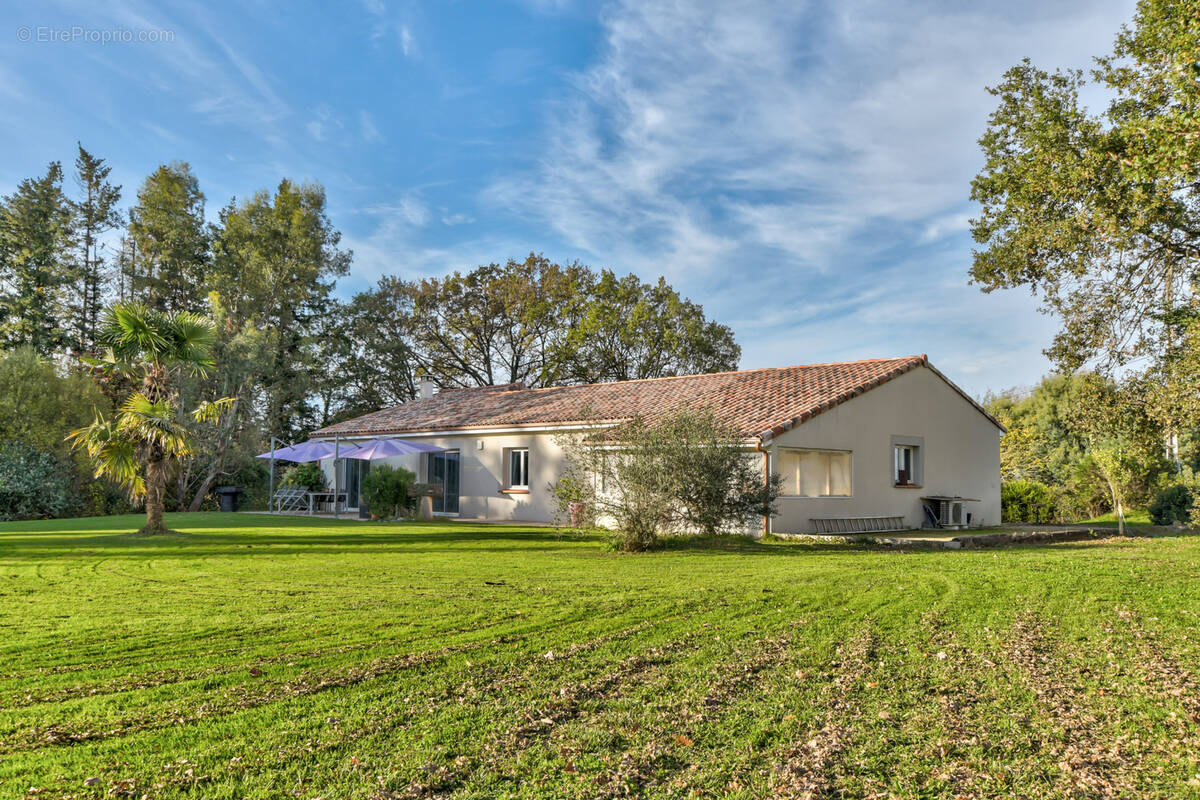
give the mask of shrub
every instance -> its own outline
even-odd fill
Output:
[[[1091,456],[1086,456],[1074,464],[1058,490],[1056,500],[1056,520],[1068,522],[1097,517],[1113,510],[1112,498],[1109,488],[1095,467]]]
[[[1186,524],[1190,522],[1194,500],[1193,493],[1188,486],[1178,484],[1163,488],[1157,494],[1148,509],[1150,518],[1153,524],[1160,525]]]
[[[0,520],[20,520],[64,516],[78,505],[69,469],[56,457],[22,443],[11,443],[0,447]]]
[[[683,411],[652,424],[637,418],[622,426],[559,439],[567,458],[560,480],[552,486],[560,523],[569,519],[577,528],[603,518],[613,524],[615,547],[627,551],[642,551],[654,546],[661,535],[672,533],[716,534],[745,532],[755,518],[771,514],[780,490],[780,477],[772,474],[765,482],[760,463],[745,447],[744,437],[719,421],[712,413]]]
[[[325,475],[318,462],[312,462],[303,464],[297,464],[289,468],[284,474],[281,480],[282,485],[302,487],[310,491],[323,491],[327,488]]]
[[[1043,523],[1053,521],[1056,517],[1056,499],[1054,490],[1045,484],[1034,481],[1016,480],[1001,484],[1002,522],[1024,522]]]
[[[385,464],[371,468],[362,481],[362,493],[372,513],[380,517],[398,517],[412,507],[414,500],[409,490],[416,477],[412,472],[402,467],[394,467]]]

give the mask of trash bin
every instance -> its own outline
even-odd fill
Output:
[[[242,487],[231,486],[217,487],[217,491],[219,502],[219,508],[221,512],[236,512],[238,508],[240,495],[245,491]]]

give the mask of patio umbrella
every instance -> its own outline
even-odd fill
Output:
[[[335,442],[312,440],[295,445],[272,450],[255,457],[271,460],[269,492],[270,494],[269,507],[273,512],[275,503],[274,482],[274,461],[281,460],[302,463],[316,461],[332,457],[341,458],[358,449],[357,445],[347,442]],[[336,500],[338,493],[338,473],[335,468],[334,473],[335,490],[334,517],[338,516]],[[272,445],[276,441],[272,437]]]
[[[376,439],[357,442],[359,449],[344,455],[345,458],[360,460],[375,460],[389,457],[416,453],[435,452],[442,452],[445,448],[399,439]]]
[[[297,462],[311,462],[335,456],[335,443],[326,441],[308,441],[296,445],[260,454],[256,458],[283,460]],[[342,441],[336,448],[338,457],[349,457],[349,452],[357,451],[357,445]]]

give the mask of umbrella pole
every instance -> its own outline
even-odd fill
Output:
[[[277,437],[270,437],[271,450],[271,454],[269,470],[269,486],[268,513],[271,514],[275,513],[275,497],[274,493],[275,467],[275,456]]]
[[[338,461],[340,437],[335,435],[335,450],[333,462],[334,476],[334,489],[333,512],[335,520],[339,518],[338,507],[338,502],[340,482],[340,478],[338,470]]]

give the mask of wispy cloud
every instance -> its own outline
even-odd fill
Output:
[[[334,116],[333,111],[327,104],[321,104],[314,109],[312,118],[305,124],[305,128],[314,141],[323,142],[328,140],[331,134],[342,128],[342,123]]]
[[[1025,54],[1051,66],[1088,63],[1130,13],[1128,0],[1079,5],[974,4],[969,6],[852,0],[827,7],[783,1],[621,0],[603,13],[604,43],[598,61],[575,78],[575,96],[562,99],[548,114],[545,153],[532,171],[498,178],[483,194],[484,202],[541,220],[570,246],[597,261],[651,276],[664,272],[723,319],[749,307],[782,320],[757,329],[754,315],[740,320],[747,364],[783,363],[838,354],[871,355],[944,347],[966,319],[1000,326],[1015,305],[1032,314],[1029,298],[984,297],[966,282],[970,243],[965,234],[970,179],[981,161],[975,142],[995,101],[984,89]],[[982,362],[1014,346],[1010,333],[982,330],[974,346]],[[844,309],[836,324],[808,325],[806,310],[840,306]],[[958,305],[950,315],[938,307],[933,292],[952,293]],[[883,313],[906,320],[904,325],[870,324]],[[1038,344],[1028,344],[1021,356],[1037,360]],[[810,334],[838,331],[838,339]],[[862,349],[845,353],[847,341]]]
[[[376,125],[372,116],[369,112],[364,109],[359,111],[360,125],[363,139],[368,142],[382,142],[384,138]]]
[[[417,52],[417,47],[415,39],[410,29],[407,25],[401,25],[398,31],[398,35],[402,53],[407,57],[415,56]]]

